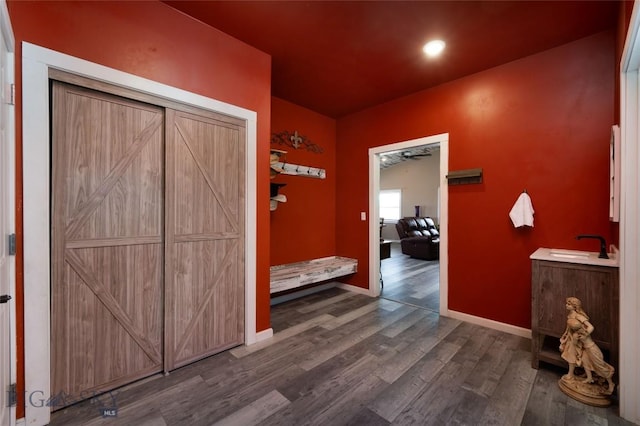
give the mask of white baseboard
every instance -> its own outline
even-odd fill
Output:
[[[273,337],[273,330],[272,328],[268,328],[268,329],[257,332],[256,335],[255,341],[251,342],[253,343],[248,344],[248,346],[265,340],[269,339]]]
[[[447,312],[440,312],[440,315],[464,321],[489,328],[504,332],[526,338],[531,339],[532,335],[531,330],[516,326],[464,313],[450,310],[445,311]],[[347,284],[339,283],[337,287],[353,292],[366,295],[371,296],[370,290]]]
[[[341,283],[340,283],[336,286],[339,288],[356,293],[362,294],[370,296],[371,294],[369,289],[367,287],[367,289],[347,284]]]
[[[449,310],[445,312],[440,312],[440,315],[464,321],[511,334],[531,339],[532,335],[531,330],[500,322],[455,311]]]

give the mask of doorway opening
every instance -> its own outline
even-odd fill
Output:
[[[439,194],[440,188],[439,173],[440,143],[380,153],[380,186],[379,199],[380,233],[380,260],[381,290],[380,297],[429,310],[439,313],[439,231],[440,215]],[[416,237],[410,234],[421,234]]]
[[[441,134],[377,147],[369,149],[370,206],[369,258],[370,262],[369,291],[372,296],[378,296],[432,310],[446,316],[448,310],[447,295],[447,282],[448,200],[446,188],[446,175],[448,171],[448,134]],[[395,229],[396,220],[383,217],[385,223],[381,222],[379,194],[382,189],[399,189],[406,194],[398,214],[399,218],[411,216],[429,217],[433,219],[439,233],[438,256],[434,259],[418,259],[402,253],[400,238]],[[438,172],[434,173],[432,186],[436,195],[421,196],[419,191],[410,190],[409,182],[403,183],[396,177],[381,184],[381,176],[389,174],[380,170],[393,168],[381,165],[390,159],[397,163],[421,163],[416,159],[431,156],[431,169],[437,163]],[[404,170],[401,174],[406,175],[408,171]],[[388,188],[395,185],[401,188]],[[404,167],[398,164],[392,167]]]

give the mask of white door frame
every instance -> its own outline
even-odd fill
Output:
[[[5,362],[0,367],[0,391],[2,395],[0,399],[0,424],[15,425],[16,406],[9,407],[7,403],[9,398],[8,390],[10,383],[16,383],[16,355],[17,351],[15,302],[15,256],[9,254],[7,248],[7,235],[15,232],[15,108],[11,99],[14,80],[14,62],[15,42],[7,6],[5,0],[0,0],[0,42],[2,46],[2,75],[0,79],[1,102],[0,111],[4,126],[0,150],[0,168],[2,187],[0,189],[3,214],[0,236],[0,242],[3,246],[2,251],[3,273],[0,277],[0,294],[6,294],[12,297],[10,301],[0,306],[6,316],[2,318],[0,334],[0,350],[9,358],[1,357]]]
[[[256,234],[256,199],[257,113],[252,111],[113,69],[32,44],[24,42],[22,46],[23,138],[24,292],[25,362],[25,416],[27,425],[46,425],[50,419],[50,411],[46,403],[50,396],[50,231],[49,216],[50,172],[49,103],[49,67],[138,91],[236,117],[247,121],[246,159],[245,289],[245,344],[251,344],[257,341],[256,324],[256,244],[253,238]],[[268,334],[262,331],[260,336]]]
[[[446,175],[448,174],[448,153],[449,133],[435,135],[377,147],[369,148],[369,266],[369,295],[375,297],[379,296],[381,291],[380,283],[379,240],[379,206],[378,195],[380,188],[380,154],[386,152],[400,150],[423,145],[440,144],[440,215],[439,219],[440,231],[440,250],[439,267],[440,271],[439,310],[441,315],[448,317],[448,195]]]
[[[637,360],[640,349],[640,336],[637,328],[640,321],[640,250],[640,174],[637,169],[640,164],[640,21],[638,2],[635,2],[622,56],[620,81],[621,91],[621,150],[620,157],[621,165],[620,248],[620,362],[618,374],[619,386],[620,416],[640,425],[640,365]]]

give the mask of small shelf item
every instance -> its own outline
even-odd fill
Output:
[[[279,167],[277,165],[286,154],[287,152],[282,150],[270,149],[270,177],[271,179],[275,178],[278,174],[282,172],[282,169]]]
[[[277,183],[271,182],[270,185],[270,197],[274,197],[278,195],[279,193],[280,188],[281,188],[287,185],[282,183]]]
[[[279,189],[287,184],[277,183],[273,183],[273,181],[270,185],[270,211],[273,211],[277,209],[278,203],[287,202],[287,197],[283,194],[279,194]]]
[[[473,168],[475,169],[470,169],[454,171],[449,172],[446,176],[449,185],[470,184],[482,183],[483,172],[482,168]]]

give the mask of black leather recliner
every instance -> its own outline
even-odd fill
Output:
[[[401,247],[402,253],[418,259],[431,260],[435,260],[439,259],[439,232],[432,218],[428,217],[406,217],[396,222],[396,229],[401,240]]]

